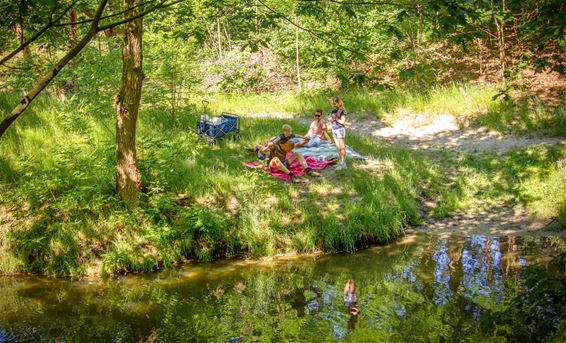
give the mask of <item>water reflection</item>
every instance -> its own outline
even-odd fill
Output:
[[[359,253],[276,261],[271,264],[222,261],[210,264],[186,267],[157,274],[134,277],[97,284],[75,283],[61,280],[0,278],[0,342],[45,340],[134,342],[141,341],[312,341],[335,340],[399,342],[421,340],[457,341],[466,337],[484,338],[500,335],[517,340],[528,336],[528,331],[500,330],[482,326],[482,316],[496,316],[510,296],[527,287],[515,287],[528,265],[536,263],[546,266],[554,251],[546,250],[544,241],[503,237],[473,236],[467,238],[439,239],[433,236],[419,236],[414,239],[385,247],[370,249]],[[563,305],[546,301],[541,309],[554,326],[562,320]]]

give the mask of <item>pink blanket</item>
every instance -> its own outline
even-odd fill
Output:
[[[306,162],[309,167],[314,170],[321,170],[325,168],[330,164],[334,162],[334,160],[328,161],[324,161],[308,156],[304,156]],[[298,176],[304,174],[305,171],[296,159],[290,166],[289,169],[292,173]],[[291,178],[288,175],[278,170],[271,168],[272,169],[268,172],[273,176],[283,180],[287,181]],[[259,162],[247,162],[243,164],[252,168],[258,166]],[[289,153],[287,157],[292,154]]]

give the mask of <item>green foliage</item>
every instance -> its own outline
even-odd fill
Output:
[[[551,270],[535,265],[527,267],[520,280],[508,280],[511,285],[508,296],[504,301],[502,310],[492,314],[483,322],[487,330],[491,330],[495,328],[502,333],[526,337],[542,337],[550,332],[554,333],[550,341],[561,341],[564,337],[563,329],[566,321],[563,317],[554,314],[563,314],[566,310],[566,290],[564,286],[566,280],[564,272],[566,264],[566,253],[562,252],[558,257],[552,260]],[[553,269],[557,268],[558,272]]]

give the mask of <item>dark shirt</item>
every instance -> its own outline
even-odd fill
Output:
[[[286,158],[287,153],[288,152],[283,149],[282,145],[286,143],[290,140],[296,137],[293,133],[292,135],[286,136],[282,133],[277,136],[271,140],[274,143],[270,150],[270,160],[274,158],[274,157],[278,157],[282,163]]]
[[[338,110],[337,109],[333,109],[331,113],[331,114],[335,115],[338,119],[342,118],[342,116],[346,117],[346,112],[343,108],[341,111],[339,116],[338,114]],[[332,128],[334,129],[338,129],[345,128],[345,126],[336,121],[332,121]]]
[[[275,143],[283,144],[287,142],[291,139],[296,138],[295,134],[291,134],[288,136],[286,136],[282,133],[272,139],[271,141]]]

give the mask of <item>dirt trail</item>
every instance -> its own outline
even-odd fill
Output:
[[[533,145],[566,143],[566,138],[562,137],[555,138],[545,137],[536,138],[515,136],[504,136],[498,133],[489,132],[486,128],[473,129],[469,128],[461,129],[453,115],[438,115],[433,117],[421,115],[408,115],[406,120],[399,120],[387,127],[379,120],[369,115],[361,115],[351,114],[349,118],[349,131],[354,134],[369,136],[386,141],[392,144],[434,154],[434,150],[450,150],[457,153],[472,153],[481,151],[504,152],[517,148],[521,148]],[[442,235],[457,233],[469,235],[474,234],[541,234],[545,235],[554,234],[565,235],[561,233],[549,231],[549,221],[532,218],[523,206],[500,205],[486,210],[473,209],[466,212],[456,213],[450,218],[440,219],[425,215],[426,224],[413,230],[419,231],[436,232]],[[308,124],[311,118],[296,118],[302,124]]]
[[[368,118],[361,119],[351,116],[350,121],[350,128],[351,132],[363,135],[367,135],[415,150],[451,149],[462,152],[484,151],[505,152],[514,148],[518,148],[541,144],[566,144],[566,137],[536,137],[504,136],[495,132],[490,132],[485,128],[472,129],[472,128],[461,129],[453,115],[444,115],[433,116],[413,115],[404,120],[395,121],[391,126],[385,127],[378,119]]]

